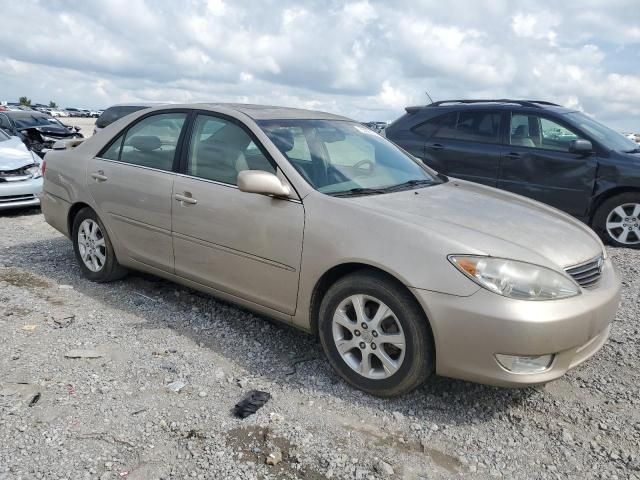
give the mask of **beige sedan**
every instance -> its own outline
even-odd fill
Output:
[[[510,387],[554,380],[593,355],[605,342],[620,299],[620,283],[598,237],[581,223],[552,208],[503,191],[439,175],[374,132],[347,118],[320,112],[251,105],[199,104],[163,106],[132,113],[76,147],[47,153],[42,206],[47,222],[72,239],[82,273],[92,281],[103,282],[119,279],[130,269],[149,272],[206,292],[318,335],[331,366],[349,383],[374,395],[391,396],[408,392],[433,374]]]

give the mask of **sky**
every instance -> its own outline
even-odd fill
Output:
[[[425,91],[435,100],[466,98],[512,98],[546,100],[578,109],[619,130],[640,132],[640,6],[636,0],[517,1],[365,0],[349,1],[319,0],[96,0],[88,1],[36,0],[0,0],[0,100],[16,101],[22,95],[42,104],[54,99],[60,107],[99,108],[128,101],[189,102],[242,102],[311,108],[345,115],[356,119],[390,121],[404,113],[404,106],[429,104]]]

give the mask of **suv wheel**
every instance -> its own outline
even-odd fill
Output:
[[[321,304],[319,314],[319,334],[322,346],[331,365],[341,377],[357,388],[377,396],[390,397],[403,394],[417,388],[434,370],[434,352],[432,339],[425,316],[415,300],[406,289],[378,273],[362,271],[347,276],[339,280],[328,290]]]
[[[72,237],[75,254],[84,276],[90,280],[97,282],[107,282],[119,279],[125,275],[126,271],[118,262],[106,230],[95,212],[89,208],[84,208],[78,212],[73,222]]]
[[[603,239],[605,241],[615,246],[631,248],[640,248],[640,193],[631,192],[618,195],[606,200],[597,210],[593,220],[593,226]]]

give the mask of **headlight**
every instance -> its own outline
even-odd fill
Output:
[[[41,136],[43,140],[43,141],[48,142],[52,142],[52,143],[58,140],[57,138],[50,137],[42,135]]]
[[[32,166],[26,169],[32,176],[32,178],[38,178],[42,176],[42,172],[40,164]]]
[[[530,300],[546,300],[566,298],[580,294],[580,290],[577,284],[565,275],[545,267],[513,260],[482,256],[449,255],[449,259],[461,272],[483,287],[498,294],[515,299]]]

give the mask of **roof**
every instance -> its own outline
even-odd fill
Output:
[[[263,105],[230,103],[204,103],[202,104],[195,104],[214,108],[218,107],[237,111],[242,113],[255,120],[301,119],[332,120],[342,120],[353,121],[346,117],[325,112],[295,108]],[[192,107],[196,105],[189,105]]]
[[[567,112],[572,110],[551,102],[540,100],[495,99],[459,99],[457,100],[445,100],[439,101],[423,106],[415,106],[406,108],[407,113],[413,113],[428,108],[434,108],[459,107],[463,106],[466,108],[486,108],[488,104],[494,108],[511,108],[516,107],[538,109],[544,109]]]
[[[161,106],[170,105],[169,103],[165,102],[129,102],[125,103],[120,103],[111,105],[106,108],[119,107],[129,106],[152,107],[157,107]]]

